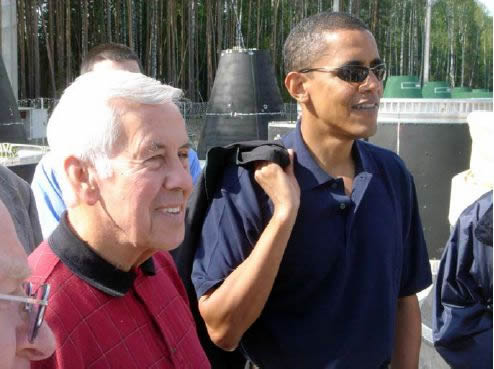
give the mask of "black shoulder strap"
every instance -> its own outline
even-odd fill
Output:
[[[206,164],[188,202],[185,223],[185,238],[181,245],[172,252],[181,278],[186,288],[192,313],[196,322],[198,333],[201,343],[211,363],[213,369],[243,369],[245,365],[245,360],[239,352],[227,352],[220,349],[211,342],[204,323],[200,315],[195,290],[191,280],[192,266],[199,241],[206,212],[223,177],[224,169],[231,164],[249,168],[255,161],[269,161],[274,162],[285,168],[289,163],[289,155],[281,141],[250,141],[236,143],[222,147],[214,147],[209,150],[206,157]]]

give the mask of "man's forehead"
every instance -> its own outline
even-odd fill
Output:
[[[366,62],[360,59],[365,58],[370,60],[379,59],[379,54],[375,40],[371,32],[366,30],[341,29],[341,30],[328,31],[324,33],[324,39],[326,40],[327,46],[326,50],[322,53],[320,57],[339,59],[347,61],[357,61]]]

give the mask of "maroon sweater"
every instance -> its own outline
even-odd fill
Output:
[[[52,358],[32,363],[32,368],[90,369],[116,368],[120,369],[161,368],[211,368],[200,345],[191,313],[189,309],[186,294],[170,255],[166,252],[159,252],[135,271],[125,272],[118,270],[97,255],[70,231],[63,216],[62,222],[49,239],[41,244],[29,257],[29,263],[33,271],[31,281],[37,283],[49,283],[52,287],[45,318],[56,336],[57,348]]]

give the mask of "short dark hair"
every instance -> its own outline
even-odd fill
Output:
[[[292,29],[284,44],[283,53],[284,65],[286,73],[303,69],[311,66],[314,61],[324,52],[327,45],[325,41],[324,33],[339,30],[365,30],[369,31],[369,28],[358,18],[347,13],[337,12],[321,12],[304,19]]]
[[[136,61],[139,67],[139,70],[142,71],[142,67],[140,61],[138,57],[132,49],[125,45],[116,43],[105,43],[96,46],[90,50],[84,59],[81,64],[80,70],[80,74],[83,74],[92,71],[95,64],[102,61],[106,60],[110,60],[116,62],[132,61]]]

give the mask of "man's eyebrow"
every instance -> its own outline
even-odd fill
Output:
[[[145,152],[154,153],[161,150],[164,150],[166,147],[162,144],[152,141],[146,144],[145,143],[144,149],[143,151]]]
[[[150,142],[149,144],[145,146],[145,151],[147,152],[154,153],[161,150],[166,150],[166,146],[162,144],[155,142]],[[192,146],[193,145],[189,142],[187,142],[179,147],[179,149],[190,149]]]
[[[376,58],[370,62],[370,66],[374,66],[379,65],[384,63],[380,58]]]

